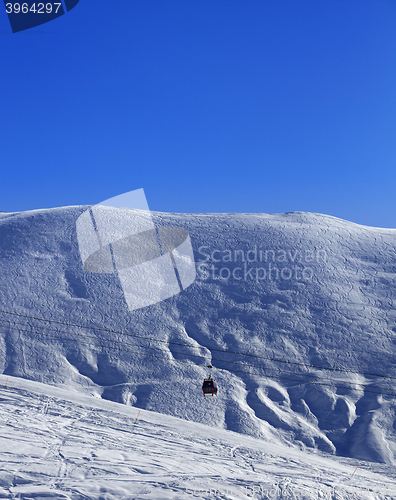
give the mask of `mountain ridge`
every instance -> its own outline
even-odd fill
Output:
[[[148,308],[129,312],[116,276],[92,274],[84,270],[79,256],[75,228],[76,219],[88,206],[33,210],[0,217],[0,298],[3,311],[25,314],[25,319],[1,313],[0,343],[0,368],[2,373],[52,384],[65,384],[78,389],[85,387],[104,398],[287,444],[365,460],[394,463],[396,450],[395,433],[394,382],[357,373],[343,373],[342,377],[307,365],[395,376],[396,315],[394,311],[396,260],[396,230],[363,226],[329,216],[300,212],[285,214],[170,214],[151,212],[156,225],[181,225],[189,231],[197,265],[197,281],[180,294]],[[212,364],[220,392],[215,401],[205,401],[200,388],[208,363]],[[92,327],[92,331],[42,322],[33,317]],[[101,332],[99,328],[132,334],[139,337],[126,337],[119,333]],[[271,359],[247,358],[235,352],[242,352]],[[281,364],[275,358],[303,365]],[[292,258],[299,251],[300,261]],[[176,348],[173,343],[185,344]]]

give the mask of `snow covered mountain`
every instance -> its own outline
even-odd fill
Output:
[[[197,266],[197,280],[182,293],[155,305],[129,312],[117,275],[90,273],[83,268],[77,246],[76,221],[87,206],[0,214],[0,372],[7,375],[75,389],[107,399],[271,441],[357,459],[392,464],[396,463],[395,369],[396,339],[395,284],[396,262],[396,230],[365,227],[325,215],[304,213],[274,214],[233,214],[195,215],[152,213],[157,226],[184,226],[190,234]],[[200,388],[210,362],[220,391],[216,399],[204,399]]]
[[[361,461],[358,470],[356,460],[330,456],[318,452],[294,450],[287,446],[260,440],[244,435],[196,423],[87,396],[72,390],[50,386],[9,376],[6,390],[7,377],[0,375],[0,497],[24,500],[55,498],[59,500],[179,500],[183,499],[228,500],[389,500],[396,499],[395,472],[392,466]]]

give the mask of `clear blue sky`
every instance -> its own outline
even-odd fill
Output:
[[[308,211],[324,213],[371,226],[396,227],[396,0],[82,0],[71,12],[51,22],[25,32],[12,34],[4,8],[0,5],[0,210],[13,211],[81,204],[93,204],[129,190],[144,188],[151,209],[170,212],[262,212]]]

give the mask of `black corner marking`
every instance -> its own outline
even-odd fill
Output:
[[[65,11],[61,0],[45,0],[41,1],[33,0],[3,0],[13,33],[23,31],[35,27],[53,20],[65,14]],[[77,5],[80,0],[64,0],[68,12]]]
[[[65,1],[66,9],[68,12],[76,6],[79,2],[79,0],[63,0]]]

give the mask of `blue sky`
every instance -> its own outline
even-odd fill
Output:
[[[5,11],[0,8],[0,191],[0,210],[9,211],[95,203],[136,188],[144,188],[151,209],[169,212],[266,212],[306,211],[323,213],[373,226],[396,227],[396,2],[390,0],[82,0],[71,12],[51,22],[28,31],[12,34]]]

